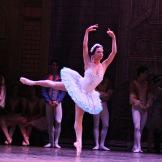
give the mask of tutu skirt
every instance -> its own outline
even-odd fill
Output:
[[[80,81],[83,77],[77,72],[69,68],[65,68],[65,66],[61,71],[61,79],[64,84],[67,91],[70,96],[77,106],[78,106],[83,110],[91,114],[97,114],[101,112],[102,110],[102,106],[100,98],[100,94],[97,91],[93,90],[89,92],[86,92],[86,91],[82,89],[82,86]]]

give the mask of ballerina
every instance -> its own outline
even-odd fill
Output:
[[[83,116],[85,111],[91,114],[97,114],[101,112],[102,110],[101,100],[100,99],[99,94],[95,89],[101,82],[103,79],[106,70],[113,60],[117,52],[116,39],[115,34],[109,29],[108,28],[107,33],[112,39],[112,50],[110,54],[107,59],[105,59],[102,63],[101,61],[103,57],[103,46],[97,43],[91,49],[89,53],[88,48],[88,41],[89,33],[92,32],[96,31],[98,27],[98,24],[90,26],[86,29],[83,42],[83,55],[84,67],[85,71],[84,73],[84,77],[83,77],[77,72],[69,68],[65,68],[65,66],[61,71],[61,80],[62,81],[58,82],[47,80],[43,80],[35,81],[27,79],[28,78],[21,77],[20,80],[22,83],[31,86],[36,86],[51,87],[57,90],[67,91],[70,96],[75,103],[75,121],[74,125],[76,136],[76,143],[75,141],[74,145],[76,148],[77,156],[79,156],[82,150],[82,124]]]

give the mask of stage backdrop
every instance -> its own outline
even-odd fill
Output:
[[[123,141],[132,140],[133,133],[130,107],[128,97],[128,91],[129,83],[135,76],[135,69],[142,64],[148,65],[152,73],[162,73],[161,65],[162,61],[162,0],[156,0],[95,0],[91,1],[83,0],[80,1],[72,0],[0,0],[0,7],[0,69],[5,75],[8,84],[16,82],[19,76],[23,75],[34,78],[40,79],[47,73],[48,63],[52,60],[57,60],[61,65],[70,67],[78,71],[83,75],[82,46],[82,42],[85,29],[92,24],[99,24],[99,30],[90,35],[89,44],[90,46],[97,42],[103,44],[106,58],[111,50],[111,39],[105,34],[108,27],[115,31],[117,36],[118,54],[111,66],[109,67],[107,75],[113,82],[114,91],[111,102],[110,109],[110,128],[109,133],[110,139]],[[66,125],[68,121],[72,132],[73,131],[74,105],[68,97],[64,100],[63,137],[72,138]],[[86,123],[85,132],[86,139],[92,139],[92,117],[86,114],[84,122]]]

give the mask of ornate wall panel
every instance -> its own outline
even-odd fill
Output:
[[[3,59],[0,60],[0,65],[1,69],[6,76],[9,83],[17,81],[21,74],[22,75],[30,76],[36,78],[42,77],[47,71],[48,60],[49,54],[49,41],[50,17],[51,11],[50,0],[8,0],[1,0],[0,3],[0,53]]]
[[[23,14],[23,37],[22,50],[21,63],[21,67],[22,73],[23,73],[29,76],[36,77],[41,77],[47,72],[47,68],[49,52],[49,32],[50,26],[49,28],[50,18],[50,11],[49,1],[39,0],[24,0],[23,9],[22,8]]]
[[[0,0],[0,55],[4,58],[0,60],[0,68],[7,74],[10,81],[16,80],[21,75],[25,75],[34,78],[42,78],[47,70],[47,63],[53,59],[57,59],[62,65],[71,67],[83,73],[82,50],[82,43],[84,32],[86,27],[92,24],[98,23],[100,27],[96,33],[90,35],[90,46],[96,42],[102,43],[105,48],[105,58],[110,51],[111,41],[106,34],[107,27],[110,27],[117,35],[118,53],[116,59],[112,65],[110,66],[108,75],[111,77],[115,86],[114,93],[112,98],[110,132],[111,139],[126,139],[126,135],[129,134],[130,140],[132,136],[132,130],[131,111],[128,98],[128,91],[129,83],[135,76],[135,69],[141,64],[145,64],[149,66],[152,72],[157,73],[162,73],[162,67],[161,69],[162,59],[162,0],[156,0],[95,0],[92,2],[85,0],[78,1],[74,0],[69,1],[65,0]],[[92,131],[88,133],[92,136]],[[121,137],[117,135],[121,133]],[[70,110],[68,108],[65,112]]]
[[[4,75],[7,71],[7,66],[6,68],[7,62],[7,52],[8,54],[7,45],[8,36],[7,27],[7,16],[5,8],[5,5],[3,1],[0,1],[0,57],[1,55],[0,64],[0,73],[1,71]]]

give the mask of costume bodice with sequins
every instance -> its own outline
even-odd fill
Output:
[[[89,92],[93,90],[95,90],[96,87],[100,84],[103,79],[103,71],[99,71],[101,72],[97,74],[95,74],[91,68],[88,68],[85,70],[84,77],[80,79],[80,82],[82,90],[86,91],[84,92]]]

